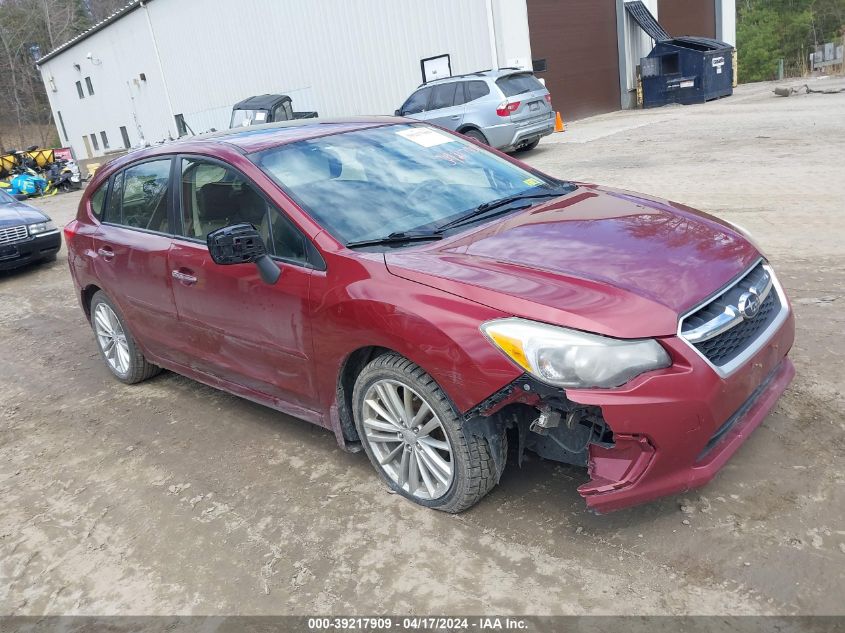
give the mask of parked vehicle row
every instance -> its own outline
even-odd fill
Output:
[[[505,68],[496,70],[487,70],[435,80],[419,86],[394,114],[427,122],[456,131],[487,145],[506,152],[534,149],[542,137],[554,131],[555,115],[548,90],[531,72],[516,68]],[[318,117],[318,112],[294,112],[291,97],[281,94],[265,94],[247,98],[233,106],[229,127],[233,128]]]
[[[65,233],[74,288],[106,366],[119,381],[136,384],[165,368],[331,429],[344,450],[364,450],[387,487],[420,505],[454,513],[469,508],[496,485],[506,465],[509,440],[548,459],[586,467],[589,480],[578,489],[591,509],[605,512],[702,485],[715,475],[775,404],[795,373],[787,354],[795,337],[791,307],[769,263],[744,233],[725,222],[683,206],[644,195],[556,179],[467,137],[408,118],[307,121],[222,133],[143,150],[107,163],[96,173]],[[428,87],[427,104],[446,83],[466,94],[474,80],[500,91],[500,74],[451,79]],[[517,115],[532,100],[548,101],[538,89],[507,96]]]

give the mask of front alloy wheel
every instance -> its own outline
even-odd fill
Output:
[[[454,475],[453,468],[452,449],[447,436],[437,415],[418,393],[410,387],[395,380],[385,379],[376,382],[370,386],[364,398],[363,423],[366,438],[376,459],[389,478],[399,487],[414,497],[430,500],[438,499],[448,491]]]
[[[471,507],[495,486],[507,455],[507,436],[489,438],[470,432],[446,395],[430,375],[409,360],[395,353],[386,353],[372,360],[358,375],[353,391],[352,402],[355,424],[365,452],[382,478],[392,490],[420,505],[448,512],[456,513]]]

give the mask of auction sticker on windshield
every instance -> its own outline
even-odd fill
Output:
[[[416,127],[395,132],[401,136],[417,144],[427,148],[455,141],[455,139],[431,129],[422,127]]]

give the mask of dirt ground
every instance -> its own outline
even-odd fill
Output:
[[[793,354],[798,376],[778,406],[714,481],[699,491],[604,516],[589,515],[574,488],[587,478],[583,470],[534,459],[506,470],[500,486],[473,510],[454,517],[426,510],[386,493],[363,454],[342,454],[331,433],[167,372],[142,385],[126,386],[112,379],[98,357],[93,336],[73,295],[64,249],[57,261],[0,277],[0,614],[309,614],[313,613],[614,614],[843,614],[845,555],[845,340],[845,94],[773,97],[769,83],[741,87],[733,97],[705,105],[611,114],[571,124],[522,158],[555,175],[644,191],[702,208],[748,228],[773,263],[794,303],[798,332]],[[35,202],[63,225],[74,215],[78,193]]]

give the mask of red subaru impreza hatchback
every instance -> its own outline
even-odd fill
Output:
[[[106,366],[121,382],[138,383],[165,368],[331,429],[343,449],[364,450],[387,486],[418,504],[454,513],[470,507],[496,485],[507,462],[508,440],[545,458],[586,467],[589,478],[578,490],[591,508],[602,513],[698,486],[710,480],[772,408],[795,374],[788,356],[795,329],[789,303],[770,265],[742,230],[676,203],[603,187],[559,180],[456,134],[405,119],[373,118],[267,126],[227,132],[132,153],[101,168],[83,196],[76,219],[65,228],[72,278]]]

